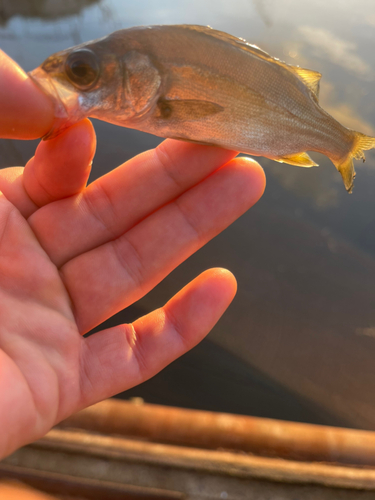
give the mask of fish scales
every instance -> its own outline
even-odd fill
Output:
[[[284,118],[285,132],[280,141],[280,130],[275,138],[268,132],[272,126],[269,122],[273,117],[265,112],[264,95],[271,105],[284,101],[291,114],[302,99],[306,100],[304,95],[299,94],[293,99],[288,98],[290,83],[287,79],[282,86],[278,82],[277,74],[278,68],[251,55],[252,59],[251,65],[248,60],[249,56],[242,48],[231,46],[229,55],[227,44],[220,40],[218,46],[215,39],[204,33],[199,33],[192,46],[190,46],[191,32],[184,32],[182,36],[179,29],[173,28],[165,39],[158,56],[159,61],[169,72],[170,91],[165,93],[167,98],[174,98],[176,93],[180,99],[202,98],[202,88],[206,89],[204,94],[205,100],[211,100],[223,106],[224,112],[217,116],[208,117],[200,127],[195,123],[186,123],[174,124],[175,134],[183,138],[190,138],[203,142],[212,142],[212,127],[220,124],[221,128],[228,129],[228,124],[233,122],[232,110],[234,98],[240,103],[236,119],[236,126],[232,126],[225,133],[225,146],[231,149],[239,146],[243,152],[259,155],[263,155],[273,147],[276,140],[279,144],[278,150],[282,155],[295,152],[288,147],[290,136],[288,121],[295,128],[294,116]],[[187,96],[183,89],[174,78],[176,66],[181,69],[188,59],[191,67],[195,68],[206,67],[206,80],[195,86],[196,94]],[[169,123],[159,123],[147,122],[142,125],[143,129],[164,136],[168,134]],[[157,33],[148,30],[147,34],[146,50],[150,51],[157,40]],[[190,76],[182,75],[187,87],[191,89],[197,76],[193,72]],[[169,50],[166,54],[162,47],[175,46],[178,56],[177,62]],[[212,80],[217,82],[218,78],[221,84],[212,89]],[[213,66],[216,59],[221,62],[218,69]],[[301,83],[299,90],[304,94],[306,87]],[[205,48],[202,57],[198,57],[201,51],[202,43]],[[260,96],[259,105],[256,99],[256,93]],[[229,80],[229,88],[225,88],[225,82]],[[250,79],[251,83],[250,97],[248,93]],[[237,72],[233,74],[233,67],[237,68]],[[218,94],[218,87],[224,90]],[[235,76],[235,86],[232,80]]]
[[[53,55],[29,75],[55,101],[56,121],[47,137],[53,137],[67,127],[86,116],[97,118],[119,125],[137,129],[163,137],[171,137],[220,146],[256,156],[264,156],[278,161],[306,167],[316,165],[305,151],[317,151],[328,156],[342,175],[346,189],[351,192],[354,175],[353,158],[364,158],[363,150],[375,148],[375,139],[345,128],[318,105],[319,73],[288,65],[270,56],[256,47],[225,33],[206,27],[184,25],[139,27],[121,30],[99,40],[88,42]]]

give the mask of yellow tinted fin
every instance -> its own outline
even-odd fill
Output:
[[[200,100],[173,100],[160,98],[157,104],[156,118],[168,119],[169,120],[198,120],[223,111],[223,107],[213,102]]]
[[[355,171],[353,163],[353,159],[361,159],[365,162],[365,157],[364,150],[367,150],[375,148],[375,138],[367,136],[361,133],[353,131],[354,139],[350,151],[345,157],[338,160],[330,158],[341,175],[346,189],[350,193],[352,192],[354,177],[355,179]]]
[[[281,163],[285,163],[298,166],[305,167],[309,167],[318,166],[305,151],[301,153],[296,154],[292,155],[289,155],[275,159],[275,161],[277,161]]]
[[[298,67],[292,66],[293,70],[297,73],[297,75],[314,94],[318,100],[319,96],[319,92],[320,80],[322,75],[318,72]]]
[[[353,186],[355,175],[355,171],[353,163],[353,157],[349,155],[344,161],[339,162],[333,161],[337,169],[340,173],[342,177],[346,190],[351,194]]]

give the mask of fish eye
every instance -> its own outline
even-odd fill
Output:
[[[98,61],[94,53],[88,49],[80,49],[71,53],[67,58],[65,64],[65,68],[67,76],[74,85],[80,89],[86,90],[92,87],[96,82],[99,76],[99,72],[100,70]]]

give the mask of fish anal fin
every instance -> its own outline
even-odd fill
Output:
[[[319,89],[320,85],[321,73],[311,70],[295,66],[292,66],[293,70],[297,75],[314,94],[319,99]]]
[[[177,120],[181,121],[194,120],[198,120],[218,113],[224,110],[223,107],[213,102],[200,100],[178,100],[159,98],[157,105],[156,118],[159,118],[167,120]]]
[[[297,154],[282,156],[284,157],[275,158],[275,161],[277,161],[281,163],[285,163],[297,166],[304,167],[309,167],[318,166],[306,152],[301,152],[303,153],[297,153]]]
[[[352,191],[355,175],[355,171],[353,163],[353,157],[349,155],[344,161],[338,162],[333,161],[337,169],[340,173],[342,177],[345,187],[348,193],[352,193]]]

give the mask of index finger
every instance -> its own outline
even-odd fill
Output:
[[[4,52],[0,50],[0,134],[0,138],[23,139],[35,139],[43,136],[51,129],[54,118],[54,111],[52,102],[49,97],[42,92],[19,66],[8,56]]]

